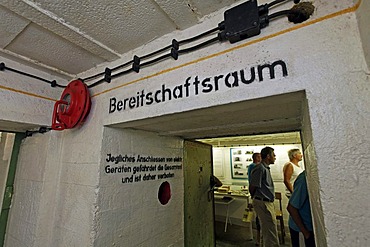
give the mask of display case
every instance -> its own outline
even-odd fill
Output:
[[[252,149],[244,148],[231,148],[230,150],[231,168],[232,178],[235,179],[247,179],[248,177],[247,170],[248,172],[248,167],[253,161],[252,156],[254,152]]]

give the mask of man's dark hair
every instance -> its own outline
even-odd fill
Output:
[[[257,155],[261,154],[259,153],[253,153],[252,157],[253,161],[257,158]]]
[[[273,148],[266,146],[268,147],[263,148],[260,153],[261,153],[261,158],[264,159],[268,156],[266,155],[273,154],[271,153],[275,150]]]

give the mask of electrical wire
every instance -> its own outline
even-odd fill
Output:
[[[218,26],[195,36],[179,41],[173,40],[171,45],[166,46],[162,48],[140,57],[136,56],[130,61],[112,68],[106,68],[105,71],[85,78],[78,78],[84,82],[92,80],[102,76],[104,77],[86,87],[90,88],[94,87],[104,82],[109,82],[114,78],[127,74],[133,71],[139,72],[140,68],[156,63],[167,58],[171,57],[177,60],[179,54],[185,54],[204,47],[218,41],[223,41],[219,36],[219,31],[223,30],[224,26],[222,21]],[[288,0],[276,0],[259,7],[259,15],[266,15],[269,20],[281,16],[288,16],[289,21],[296,23],[302,22],[309,18],[312,13],[314,8],[312,4],[308,3],[309,6],[298,6],[300,1],[301,0],[294,0],[295,6],[290,10],[279,11],[267,16],[268,8]],[[53,87],[67,88],[65,86],[58,84],[55,80],[51,81],[45,79],[31,74],[7,67],[4,63],[0,63],[0,71],[7,70],[40,80],[49,84]],[[216,32],[218,32],[216,37],[205,41],[201,43],[185,49],[179,49],[179,46],[185,44],[192,42]],[[167,51],[168,50],[171,52],[140,64],[140,60],[144,60]],[[111,75],[112,72],[126,67],[132,64],[132,67],[118,73]],[[262,29],[265,26],[261,26]]]
[[[25,135],[26,133],[26,137],[29,137],[36,133],[42,133],[42,134],[47,132],[53,129],[49,126],[44,126],[40,127],[38,130],[34,130],[32,131],[26,130]]]
[[[178,42],[180,43],[178,44],[183,44],[191,42],[208,35],[220,30],[220,29],[221,28],[218,27],[214,28],[198,35],[191,38],[186,39]]]
[[[291,9],[287,10],[279,11],[270,15],[268,15],[268,19],[271,19],[282,16],[288,16],[288,20],[296,24],[297,23],[301,23],[305,21],[310,18],[310,17],[313,13],[315,8],[311,2],[302,2],[293,6]]]
[[[97,77],[105,75],[105,72],[101,72],[101,73],[96,74],[89,77],[88,77],[81,79],[83,82],[91,80],[97,78]],[[133,60],[130,61],[125,63],[121,65],[119,65],[111,69],[111,71],[115,71],[116,70],[127,66],[128,65],[132,64]]]
[[[201,43],[192,47],[191,47],[181,50],[177,51],[180,53],[178,54],[183,54],[196,50],[200,48],[202,48],[215,42],[215,41],[219,41],[219,38],[217,37],[211,39]]]
[[[183,40],[178,41],[178,43],[179,45],[189,43],[199,39],[213,33],[217,31],[219,31],[219,27],[217,27],[212,29],[211,29],[193,37]],[[144,56],[140,57],[141,59],[145,59],[159,53],[164,51],[173,47],[173,45],[169,45],[165,47],[149,54]]]
[[[144,63],[140,64],[140,67],[144,67],[148,65],[156,63],[166,58],[171,57],[171,54],[166,54],[164,55],[163,55],[154,59],[151,60]]]
[[[60,85],[54,80],[52,81],[42,78],[38,76],[34,75],[21,71],[8,67],[3,63],[1,63],[1,68],[0,70],[2,70],[6,69],[13,72],[30,77],[36,79],[40,80],[49,84],[53,87],[67,88],[65,87],[67,86]]]
[[[194,46],[188,48],[177,50],[177,54],[185,54],[196,50],[202,48],[215,42],[220,40],[219,36],[214,38],[210,39]],[[193,37],[183,40],[177,41],[178,45],[192,42],[208,35],[221,30],[220,25],[217,27],[209,30]],[[138,68],[137,73],[140,67],[145,67],[149,65],[153,64],[165,59],[174,56],[170,53],[168,53],[141,64],[137,64]],[[291,10],[282,10],[267,16],[269,20],[275,18],[282,16],[286,16],[291,14],[294,12]],[[173,49],[174,45],[172,44],[148,54],[139,58],[144,59],[151,57],[155,55],[163,52],[171,48]],[[111,79],[127,74],[135,70],[131,68],[126,70],[110,76],[110,80]],[[134,59],[130,61],[125,63],[121,65],[117,66],[109,71],[114,71],[125,67],[129,65],[134,63]],[[287,0],[275,0],[267,5],[267,9],[271,7]],[[107,80],[103,78],[88,86],[89,89],[100,84]],[[84,79],[82,80],[86,80],[92,78],[96,78],[96,77],[105,75],[105,71],[96,75]],[[300,0],[294,0],[295,5],[300,2]]]
[[[282,10],[284,11],[279,11],[270,15],[268,15],[268,19],[271,19],[276,18],[282,16],[286,16],[292,12],[291,10]]]
[[[211,29],[195,36],[190,38],[178,41],[178,44],[184,44],[192,42],[208,35],[213,33],[217,31],[219,31],[219,26],[215,28]],[[167,50],[173,47],[173,45],[169,45],[167,46],[150,53],[140,57],[141,60],[146,59],[160,53],[162,53]],[[103,72],[84,78],[80,79],[83,81],[88,81],[104,75],[105,75],[105,72]],[[111,69],[111,71],[115,71],[119,69],[121,69],[133,63],[133,59],[121,65],[119,65]],[[142,64],[141,66],[153,63],[155,63],[151,61]],[[163,55],[167,57],[171,55]],[[162,58],[158,60],[162,60],[164,58]]]
[[[285,2],[287,0],[276,0],[272,2],[267,4],[268,9],[269,8],[282,2]]]
[[[288,1],[286,0],[276,0],[272,2],[267,4],[267,8],[269,8],[282,2]],[[297,4],[301,1],[299,0],[294,0],[294,3]]]
[[[194,46],[185,49],[179,50],[178,51],[179,54],[185,54],[192,51],[196,50],[211,44],[219,40],[218,36],[214,38],[210,39]],[[165,54],[144,63],[140,64],[140,67],[144,67],[150,65],[151,65],[160,61],[167,58],[171,57],[173,56],[169,53],[170,54]],[[133,71],[135,71],[131,68],[124,71],[111,75],[111,79],[113,79],[129,73]],[[90,88],[94,87],[106,81],[105,80],[104,78],[103,78],[86,87]]]
[[[6,69],[10,71],[14,72],[36,79],[46,82],[54,87],[55,86],[62,88],[66,88],[66,86],[59,85],[56,81],[50,81],[40,77],[10,68],[6,66],[2,63],[1,69],[3,70]],[[178,54],[184,54],[201,48],[215,42],[220,40],[216,37],[201,43],[192,47],[181,50],[178,50]],[[215,28],[211,29],[193,37],[183,40],[178,41],[178,44],[184,44],[192,42],[215,32],[220,30],[219,26]],[[140,67],[144,67],[158,62],[164,59],[173,56],[169,53],[156,58],[141,64],[140,63]],[[172,44],[148,54],[141,57],[140,59],[145,59],[153,56],[159,53],[161,53],[171,48],[173,48],[173,44]],[[105,72],[101,72],[94,75],[84,78],[80,78],[81,81],[86,82],[105,75]],[[114,71],[123,68],[135,62],[132,60],[117,66],[109,70]],[[112,79],[123,75],[133,71],[134,70],[131,68],[111,76]],[[105,81],[105,78],[103,78],[87,86],[89,88],[95,87]]]
[[[91,80],[104,75],[105,73],[106,72],[102,72],[97,74],[81,79],[83,82]]]
[[[106,81],[105,80],[104,78],[102,79],[101,79],[97,81],[92,84],[91,84],[86,87],[90,88],[94,87]]]

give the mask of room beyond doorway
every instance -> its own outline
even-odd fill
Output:
[[[283,182],[282,170],[283,166],[289,159],[287,154],[288,150],[295,148],[302,150],[300,132],[292,132],[272,134],[243,136],[226,137],[203,139],[196,140],[213,146],[213,165],[214,175],[222,181],[223,185],[222,190],[229,189],[227,194],[215,192],[215,227],[217,247],[230,246],[254,246],[256,237],[256,228],[254,216],[251,222],[245,222],[244,212],[247,206],[251,201],[247,190],[248,186],[247,169],[249,164],[252,163],[251,157],[254,152],[259,152],[263,147],[268,146],[274,148],[277,158],[275,164],[271,166],[272,173],[275,185],[275,191],[285,195],[285,186]],[[288,224],[288,213],[286,209],[288,201],[286,197],[282,196],[283,218],[283,230],[279,226],[279,237],[281,242],[281,246],[290,246],[290,240]],[[233,199],[229,205],[220,204],[218,199],[225,196]],[[279,208],[279,201],[275,201],[276,208]],[[230,219],[231,224],[226,220]],[[303,160],[301,165],[304,166]],[[284,237],[282,233],[286,233]]]

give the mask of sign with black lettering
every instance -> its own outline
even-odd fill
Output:
[[[198,77],[200,76],[192,76],[187,78],[183,84],[172,87],[168,87],[163,83],[157,91],[148,91],[144,90],[138,91],[135,96],[130,97],[123,99],[118,99],[115,97],[111,97],[109,101],[109,114],[116,112],[125,111],[131,109],[170,101],[185,98],[192,96],[197,96],[214,92],[224,89],[235,88],[244,85],[252,84],[257,78],[260,83],[264,80],[264,73],[269,75],[270,80],[276,78],[276,68],[278,68],[282,71],[278,74],[284,77],[288,76],[288,72],[287,67],[284,61],[279,60],[269,64],[265,64],[247,69],[243,69],[231,72],[225,75],[224,74],[203,78]]]
[[[166,179],[175,177],[174,170],[182,170],[182,157],[160,157],[140,155],[124,155],[120,154],[115,156],[109,153],[106,158],[107,165],[104,168],[105,174],[110,175],[114,175],[121,174],[121,181],[123,184],[157,180]]]

